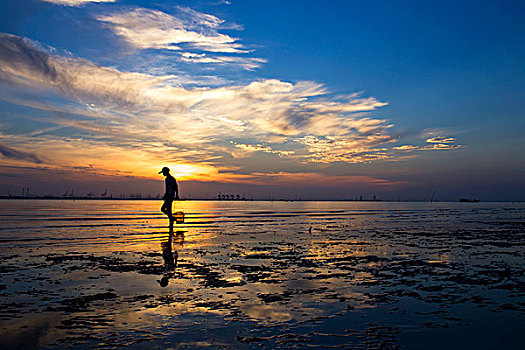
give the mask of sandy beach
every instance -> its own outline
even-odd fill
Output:
[[[416,349],[515,348],[521,344],[525,325],[525,204],[506,203],[297,202],[184,201],[181,208],[186,212],[186,222],[176,226],[170,239],[166,219],[159,211],[161,203],[154,201],[82,201],[0,200],[0,256],[1,260],[0,305],[1,349],[92,348],[107,349],[125,347],[137,349],[226,348],[287,348]]]

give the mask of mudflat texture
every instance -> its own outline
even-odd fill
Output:
[[[520,347],[525,333],[525,204],[506,203],[445,203],[185,201],[174,208],[186,212],[186,222],[175,226],[170,236],[166,218],[158,211],[162,203],[151,201],[80,201],[0,200],[0,348],[10,349],[55,348],[236,348],[316,348],[487,349]]]

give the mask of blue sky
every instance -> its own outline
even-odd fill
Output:
[[[395,1],[385,2],[332,1],[157,1],[22,0],[0,2],[0,156],[1,193],[18,193],[21,187],[31,185],[33,193],[61,193],[65,187],[91,193],[108,187],[115,192],[160,192],[155,170],[168,164],[196,198],[220,191],[241,192],[257,197],[354,198],[359,195],[387,198],[425,199],[436,189],[440,198],[454,200],[462,196],[493,200],[513,200],[525,198],[525,149],[524,142],[525,82],[525,45],[524,3],[516,1]]]

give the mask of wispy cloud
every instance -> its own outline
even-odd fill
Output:
[[[33,153],[21,151],[7,146],[1,143],[0,144],[0,154],[5,157],[10,159],[26,161],[37,163],[42,163],[41,159],[34,154]]]
[[[178,7],[180,15],[176,17],[157,10],[141,8],[105,15],[98,16],[98,20],[105,22],[118,35],[134,47],[141,49],[151,48],[156,49],[179,50],[183,48],[194,49],[211,52],[230,53],[245,53],[249,51],[240,44],[237,39],[218,32],[218,27],[224,21],[212,15],[205,14],[186,8]]]
[[[88,3],[101,3],[108,2],[106,3],[115,2],[119,0],[42,0],[42,1],[59,5],[72,6],[80,6],[84,5]]]
[[[177,8],[181,14],[180,17],[185,23],[189,24],[188,27],[193,27],[198,28],[203,27],[217,28],[222,25],[224,21],[212,15],[199,12],[192,9],[188,7],[177,6]]]
[[[422,136],[426,138],[426,144],[421,146],[415,145],[408,145],[394,146],[391,150],[404,152],[406,153],[416,151],[427,151],[431,150],[436,151],[452,150],[466,147],[463,145],[455,144],[456,138],[452,137],[436,136],[435,137],[436,131],[426,131]],[[429,136],[433,137],[427,138]]]
[[[420,148],[420,146],[410,145],[400,145],[402,146],[398,146],[392,147],[393,150],[406,151],[411,151],[416,150]]]
[[[253,70],[261,67],[261,65],[267,62],[265,59],[258,58],[244,57],[220,56],[208,56],[205,54],[197,54],[184,52],[180,55],[182,61],[186,62],[199,63],[205,63],[221,65],[228,65],[233,64],[246,70]]]
[[[377,148],[376,146],[394,141],[394,138],[384,132],[388,126],[384,126],[384,129],[380,129],[371,134],[361,134],[357,133],[348,135],[344,137],[329,137],[307,136],[295,140],[305,145],[309,153],[305,158],[308,162],[327,163],[337,162],[354,163],[360,163],[383,159],[388,159],[392,157],[386,148]]]
[[[269,146],[265,146],[261,144],[253,145],[236,143],[232,141],[230,141],[236,149],[232,150],[232,155],[236,158],[243,158],[249,156],[255,152],[261,152],[275,154],[279,155],[280,157],[284,157],[293,155],[296,152],[292,151],[278,150],[273,149]]]
[[[446,150],[459,149],[464,147],[465,146],[459,144],[455,144],[456,140],[454,137],[435,136],[430,138],[426,139],[426,141],[429,145],[422,147],[421,146],[421,150]]]
[[[455,138],[451,137],[434,137],[426,140],[427,143],[437,143],[448,144],[453,143],[457,140]]]
[[[158,78],[138,73],[123,73],[113,69],[97,66],[88,60],[66,58],[61,56],[53,56],[41,48],[35,43],[27,39],[3,33],[0,37],[0,62],[2,62],[0,80],[28,87],[39,87],[52,88],[68,96],[88,100],[104,101],[108,104],[135,104],[139,102],[138,92],[147,88],[161,83],[169,77]]]
[[[449,150],[462,148],[464,147],[463,145],[445,144],[438,143],[434,143],[434,144],[429,145],[421,148],[421,150]]]
[[[242,183],[254,185],[272,185],[293,186],[299,184],[306,185],[310,185],[318,187],[333,187],[359,185],[376,186],[395,186],[407,183],[403,181],[393,181],[370,176],[361,176],[343,175],[339,176],[329,175],[312,172],[293,172],[279,171],[277,172],[257,172],[245,175],[241,174],[228,174],[231,176],[225,178],[224,182],[229,182]]]

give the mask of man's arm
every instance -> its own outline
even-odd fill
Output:
[[[162,198],[162,200],[166,200],[167,198],[168,190],[167,177],[165,180],[165,192]]]

